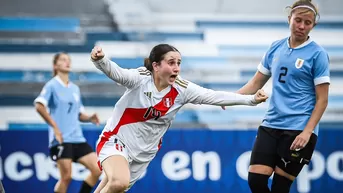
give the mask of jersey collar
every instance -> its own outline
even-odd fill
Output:
[[[304,47],[311,43],[313,40],[309,37],[307,41],[306,41],[300,45],[294,48],[291,49],[299,49]],[[291,48],[289,44],[290,36],[287,41],[287,44],[288,48]]]
[[[57,74],[54,78],[58,81],[56,82],[58,82],[64,87],[69,87],[70,86],[70,82],[68,82],[68,85],[65,84]]]
[[[153,89],[152,87],[153,91],[153,93],[165,94],[169,92],[171,88],[172,85],[171,85],[160,91],[157,91],[159,90],[155,87],[157,86],[155,85],[153,76],[151,76],[151,81]]]

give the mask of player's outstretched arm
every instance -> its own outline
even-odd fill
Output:
[[[191,83],[190,85],[189,83],[186,93],[186,103],[201,104],[205,104],[221,106],[243,105],[247,105],[252,106],[256,105],[267,100],[268,97],[266,93],[262,90],[258,90],[255,94],[256,95],[244,95],[236,93],[230,92],[220,91],[216,91],[209,89],[204,88],[195,84]]]
[[[242,87],[237,91],[236,92],[240,94],[253,94],[255,93],[260,89],[266,84],[270,77],[269,75],[265,74],[264,74],[258,70],[255,74],[253,78],[252,78]],[[222,109],[225,110],[225,106],[222,106]]]
[[[132,70],[124,69],[119,66],[114,62],[105,57],[105,54],[100,46],[95,46],[92,50],[91,54],[91,58],[94,65],[111,79],[120,84],[127,87],[134,87],[139,81],[139,74],[137,70]]]

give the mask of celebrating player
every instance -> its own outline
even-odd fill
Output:
[[[120,193],[129,189],[139,178],[146,170],[150,162],[155,156],[162,143],[162,137],[170,126],[178,111],[182,106],[188,103],[198,104],[225,105],[255,105],[264,101],[268,98],[264,92],[260,90],[254,95],[242,95],[234,93],[206,89],[179,77],[181,61],[181,56],[178,50],[173,46],[166,44],[161,44],[156,46],[151,50],[149,58],[145,59],[143,67],[136,69],[124,69],[120,67],[115,63],[104,57],[104,53],[100,47],[96,47],[92,50],[91,57],[95,66],[113,80],[127,88],[126,92],[117,103],[114,109],[113,114],[109,119],[102,133],[99,138],[97,146],[98,164],[104,171],[106,175],[99,185],[95,192],[108,193]]]

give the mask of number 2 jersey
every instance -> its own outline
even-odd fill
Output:
[[[124,69],[120,67],[115,63],[106,58],[93,62],[95,66],[116,82],[126,87],[127,90],[116,104],[112,115],[108,120],[104,129],[99,139],[96,152],[100,152],[103,144],[108,140],[112,140],[114,136],[124,143],[132,159],[139,162],[147,162],[152,160],[162,144],[162,137],[170,126],[178,111],[183,105],[188,103],[199,104],[226,105],[224,106],[235,105],[254,105],[254,95],[242,95],[220,91],[215,91],[201,87],[193,83],[178,77],[174,84],[159,92],[156,88],[151,73],[144,67],[136,69]]]
[[[39,96],[35,99],[34,103],[40,103],[49,109],[51,117],[56,123],[62,134],[63,142],[68,143],[81,143],[86,141],[83,135],[79,120],[79,114],[84,111],[84,109],[81,98],[80,91],[79,87],[71,82],[65,85],[58,75],[57,75],[45,84]],[[58,144],[53,131],[53,127],[49,126],[49,147],[53,146]]]
[[[290,48],[288,38],[286,38],[281,40],[274,42],[266,53],[258,67],[259,72],[269,76],[271,76],[273,85],[269,108],[262,124],[263,126],[280,129],[297,130],[303,130],[310,118],[316,102],[316,95],[315,86],[325,83],[330,83],[329,60],[327,52],[320,46],[310,39],[309,39],[301,45],[295,48]],[[313,132],[318,135],[318,124]]]

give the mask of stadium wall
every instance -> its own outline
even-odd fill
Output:
[[[135,184],[130,192],[135,193],[145,192],[166,193],[176,192],[180,193],[193,192],[233,192],[248,193],[247,175],[250,152],[256,134],[254,130],[245,131],[234,130],[228,131],[188,130],[180,128],[168,131],[163,142],[162,148],[150,165],[142,179]],[[0,178],[4,185],[6,192],[34,192],[38,193],[51,192],[59,175],[54,163],[48,157],[48,146],[47,132],[43,130],[29,131],[15,130],[0,131]],[[342,192],[343,180],[343,172],[342,168],[343,154],[341,148],[343,144],[343,128],[339,130],[328,128],[322,128],[316,150],[311,164],[303,170],[292,187],[292,193],[319,193],[326,192],[335,193]],[[77,192],[82,180],[89,173],[80,165],[74,164],[72,173],[73,181],[68,192]],[[89,143],[94,147],[101,130],[89,128],[84,133]]]

